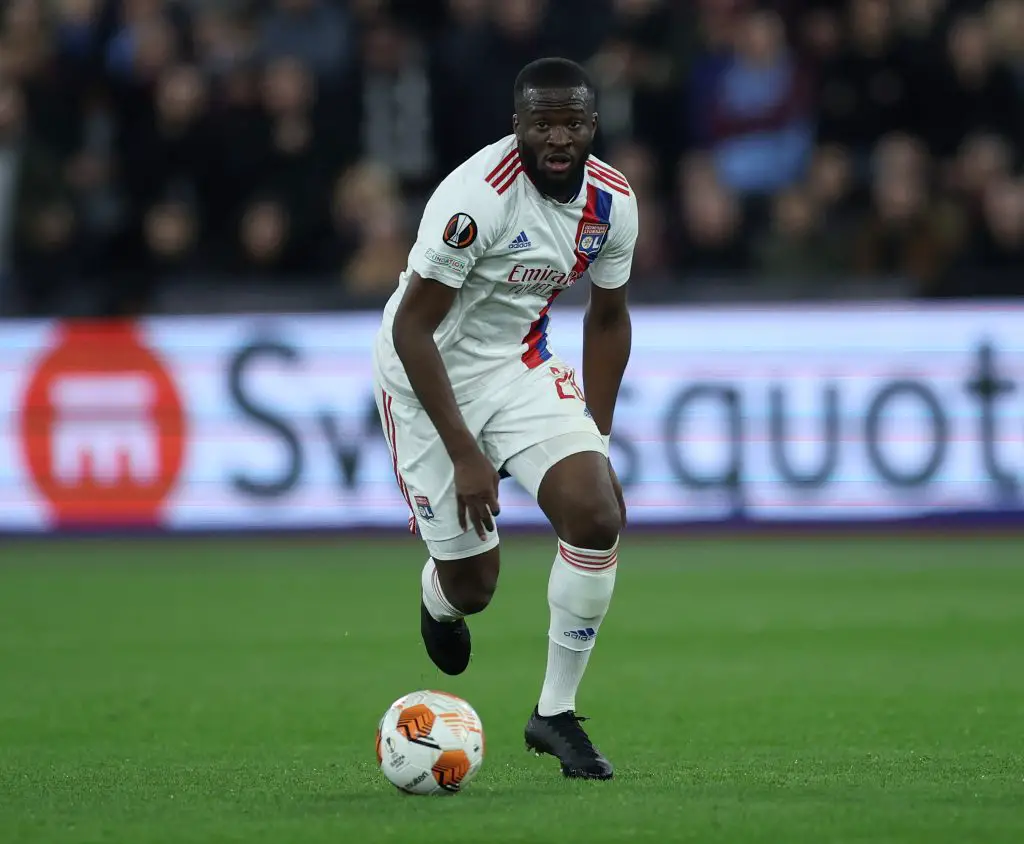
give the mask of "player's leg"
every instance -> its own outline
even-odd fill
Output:
[[[467,668],[471,655],[471,639],[466,617],[484,610],[490,602],[496,587],[500,568],[500,555],[496,532],[492,540],[482,541],[473,530],[453,540],[427,543],[430,555],[421,573],[421,635],[428,654],[436,666],[447,675],[459,675]]]
[[[621,528],[621,516],[611,480],[603,442],[595,432],[562,435],[531,447],[509,461],[509,469],[535,496],[558,535],[558,544],[548,583],[549,620],[547,665],[540,697],[526,728],[527,745],[537,751],[553,755],[560,759],[565,776],[606,780],[613,775],[612,765],[593,745],[576,712],[576,696],[613,595],[617,566],[618,535]]]
[[[471,654],[471,636],[464,617],[485,609],[496,585],[499,568],[498,536],[496,530],[482,539],[473,531],[464,532],[459,525],[452,464],[423,408],[403,403],[378,387],[376,397],[396,480],[412,514],[410,522],[424,540],[430,555],[421,572],[421,598],[420,619],[421,633],[428,655],[438,668],[450,676],[462,673],[468,665]]]
[[[605,444],[591,418],[570,371],[554,360],[522,381],[504,409],[489,422],[484,436],[492,451],[505,456],[504,467],[539,503],[557,533],[558,543],[548,585],[549,621],[547,667],[540,700],[527,727],[527,742],[532,748],[558,757],[567,776],[605,779],[612,775],[612,767],[592,745],[576,714],[576,695],[614,590],[621,517],[610,474]]]

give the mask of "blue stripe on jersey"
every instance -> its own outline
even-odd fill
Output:
[[[537,327],[540,333],[540,339],[536,346],[536,355],[542,363],[548,360],[553,356],[548,348],[548,340],[547,333],[550,321],[550,316],[546,313],[539,322]]]
[[[610,216],[613,199],[612,194],[600,188],[594,188],[597,194],[595,212],[599,222],[606,223],[610,223]]]

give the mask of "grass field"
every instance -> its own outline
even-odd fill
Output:
[[[865,842],[1024,842],[1024,538],[906,539],[630,540],[624,544],[615,601],[579,701],[595,740],[618,767],[613,783],[564,782],[553,760],[526,754],[521,731],[538,693],[546,645],[546,581],[553,543],[518,539],[507,543],[500,592],[488,612],[474,620],[475,661],[463,678],[444,678],[430,668],[418,638],[418,575],[422,555],[418,543],[270,541],[7,544],[0,551],[0,837],[2,844],[127,844],[393,842],[719,842],[782,844]],[[373,739],[377,720],[392,699],[420,687],[445,688],[472,701],[486,724],[488,756],[478,780],[455,798],[403,798],[374,768]]]

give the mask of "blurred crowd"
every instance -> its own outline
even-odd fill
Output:
[[[1024,0],[287,0],[3,0],[0,41],[0,270],[6,298],[25,314],[62,312],[73,300],[88,311],[145,311],[154,295],[184,277],[216,277],[225,285],[300,280],[371,296],[390,291],[405,262],[423,203],[435,183],[469,154],[510,132],[513,78],[523,64],[542,55],[565,55],[588,65],[600,89],[600,154],[629,177],[640,199],[642,224],[634,280],[673,279],[682,288],[701,279],[744,278],[751,286],[800,277],[831,284],[848,277],[901,278],[920,296],[1015,295],[1024,263],[1024,183],[1020,171],[1024,122]]]

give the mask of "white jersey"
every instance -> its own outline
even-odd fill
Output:
[[[462,404],[488,389],[497,389],[552,358],[547,336],[549,309],[555,298],[589,271],[591,282],[602,288],[618,288],[628,281],[638,229],[637,201],[624,176],[591,155],[585,166],[585,177],[579,196],[565,204],[542,195],[523,171],[514,134],[478,152],[449,175],[436,189],[425,209],[407,267],[385,309],[374,353],[377,376],[385,389],[407,402],[417,401],[392,341],[393,318],[413,272],[457,289],[454,305],[433,335],[458,402]]]

